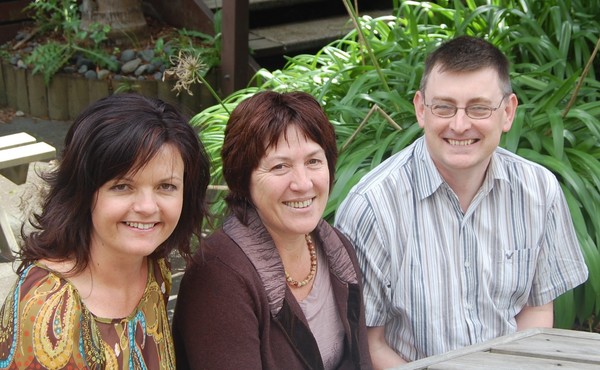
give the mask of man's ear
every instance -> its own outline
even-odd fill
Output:
[[[514,93],[511,93],[509,97],[506,99],[507,101],[503,112],[505,121],[502,128],[503,132],[508,132],[512,126],[515,117],[518,104],[518,99]]]
[[[426,107],[425,108],[424,101],[424,96],[419,89],[415,94],[413,98],[413,102],[415,110],[415,114],[420,127],[423,128],[424,126],[424,115]]]

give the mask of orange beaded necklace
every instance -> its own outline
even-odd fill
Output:
[[[308,284],[314,277],[316,273],[317,265],[317,257],[315,247],[310,236],[311,235],[306,234],[305,237],[310,254],[311,266],[310,271],[308,275],[305,279],[301,281],[297,281],[291,278],[286,270],[285,273],[286,280],[289,285],[293,287],[299,288],[304,286]]]

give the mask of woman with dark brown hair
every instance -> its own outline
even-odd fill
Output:
[[[224,176],[230,190],[226,200],[232,213],[225,221],[222,228],[207,238],[183,277],[174,316],[173,332],[179,369],[371,369],[367,343],[360,271],[352,247],[346,238],[322,219],[323,214],[333,182],[337,152],[334,128],[315,99],[306,93],[279,93],[267,91],[257,94],[239,104],[232,113],[226,128],[222,155]]]
[[[200,236],[203,219],[206,213],[205,194],[209,179],[209,161],[197,135],[182,115],[172,106],[161,101],[132,94],[118,94],[96,101],[78,116],[67,134],[59,166],[45,177],[50,187],[40,212],[31,222],[34,230],[25,236],[20,255],[19,276],[0,313],[0,368],[175,369],[175,357],[166,308],[171,286],[171,276],[166,258],[174,248],[189,259],[191,235]]]

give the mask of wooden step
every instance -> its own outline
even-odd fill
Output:
[[[261,9],[274,8],[279,8],[292,5],[303,4],[319,2],[324,0],[249,0],[249,7],[250,11]],[[222,8],[223,0],[203,0],[208,7],[214,11],[214,10]]]
[[[347,15],[338,16],[279,25],[261,28],[251,29],[249,33],[249,45],[252,55],[256,58],[267,57],[277,55],[293,55],[299,52],[322,47],[329,43],[346,35],[353,27],[352,23]],[[392,14],[392,9],[387,10],[367,10],[360,15],[368,15],[374,18],[386,15]]]

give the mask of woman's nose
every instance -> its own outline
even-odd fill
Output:
[[[133,209],[135,212],[148,214],[153,213],[158,211],[158,204],[153,193],[148,191],[139,191],[136,195],[134,200]]]
[[[298,169],[294,170],[293,178],[291,183],[290,188],[295,191],[306,191],[312,187],[312,181],[308,172],[305,168],[301,168],[303,169]]]

